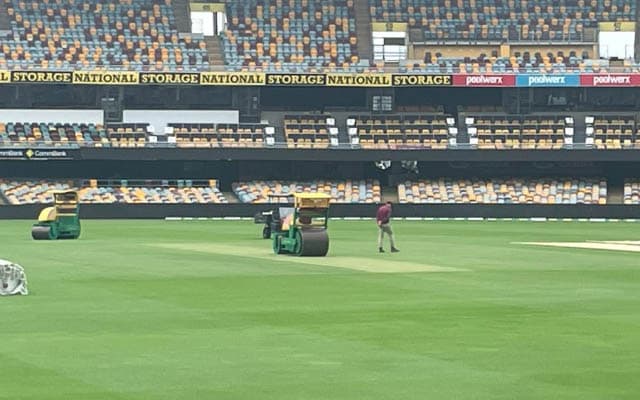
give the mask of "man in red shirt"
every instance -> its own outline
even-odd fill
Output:
[[[394,239],[393,232],[390,225],[390,221],[392,209],[392,203],[389,201],[383,205],[378,208],[376,218],[379,229],[378,244],[380,254],[384,252],[383,245],[383,238],[385,233],[389,238],[391,246],[391,252],[399,252],[399,250],[395,247],[395,243]]]

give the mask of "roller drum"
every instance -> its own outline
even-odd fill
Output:
[[[49,240],[53,239],[51,236],[51,227],[49,226],[35,226],[33,227],[32,228],[32,238],[36,240]]]
[[[296,253],[300,256],[326,256],[329,248],[329,238],[326,229],[300,229],[297,234],[298,246],[300,250]]]

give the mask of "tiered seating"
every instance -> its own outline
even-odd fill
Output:
[[[170,143],[174,141],[173,137],[175,138],[175,142],[178,147],[219,147],[219,136],[215,128],[215,124],[211,123],[169,123],[167,129]]]
[[[423,60],[407,60],[400,62],[399,71],[411,73],[453,73],[470,74],[493,73],[564,73],[570,71],[589,73],[605,72],[610,69],[607,61],[592,60],[593,55],[586,51],[578,49],[567,52],[563,50],[551,50],[532,53],[527,51],[523,52],[516,52],[510,57],[500,57],[496,49],[490,54],[470,55],[463,57],[447,57],[437,52],[434,54],[426,52]],[[629,61],[625,61],[623,68],[617,67],[616,72],[632,72],[638,70],[638,66]]]
[[[510,118],[501,116],[489,116],[467,119],[466,123],[470,138],[470,143],[474,144],[473,136],[477,137],[477,145],[479,149],[498,148],[504,146],[508,148],[520,148],[520,137],[522,128],[520,118],[515,116]]]
[[[565,137],[573,136],[573,120],[569,118],[552,116],[526,116],[489,115],[474,117],[466,117],[465,121],[470,138],[469,142],[481,149],[562,149],[565,144]]]
[[[249,0],[226,2],[227,30],[224,37],[224,51],[227,64],[233,67],[242,67],[246,69],[281,70],[294,71],[311,67],[331,66],[336,67],[345,67],[358,61],[355,15],[353,0],[324,0],[320,1],[300,0]]]
[[[586,144],[595,146],[598,149],[615,149],[640,147],[640,143],[637,142],[637,129],[634,115],[596,115],[598,116],[586,117],[585,121],[587,125],[586,132]]]
[[[347,121],[348,131],[352,144],[358,144],[364,148],[390,148],[415,147],[437,149],[446,149],[449,143],[449,139],[457,134],[454,119],[443,114],[425,115],[362,115],[350,116]]]
[[[337,130],[335,119],[325,115],[285,115],[283,123],[285,136],[288,148],[325,148],[329,147],[332,137],[337,144],[338,128]]]
[[[170,70],[194,70],[209,67],[205,43],[189,36],[178,36],[171,0],[134,0],[107,2],[96,0],[62,0],[52,1],[26,0],[4,0],[11,22],[10,40],[3,43],[0,58],[5,60],[8,68],[34,69],[107,68]]]
[[[188,180],[172,180],[140,181],[122,180],[117,182],[92,180],[82,183],[82,188],[79,193],[81,202],[90,203],[112,203],[145,204],[153,203],[168,204],[228,203],[218,188],[217,180],[200,181]]]
[[[398,194],[400,203],[472,203],[495,204],[606,204],[607,194],[607,187],[605,181],[593,179],[498,179],[487,180],[479,179],[468,180],[462,179],[448,179],[444,178],[401,183],[398,187]]]
[[[41,145],[52,146],[64,146],[71,145],[100,147],[101,146],[108,146],[110,142],[103,126],[92,124],[64,123],[17,123],[0,123],[0,145],[11,146],[22,146],[26,145],[31,146]]]
[[[274,132],[273,128],[263,124],[224,124],[202,123],[169,123],[167,133],[171,142],[175,142],[178,147],[262,147],[266,144],[273,144],[274,141],[273,136]]]
[[[46,203],[52,203],[54,200],[51,192],[55,190],[67,190],[74,187],[73,181],[60,181],[56,182],[43,180],[26,180],[22,181],[10,180],[0,180],[0,190],[11,205]]]
[[[397,104],[396,108],[398,112],[406,113],[433,114],[443,114],[443,106],[425,105],[403,105]]]
[[[114,124],[116,123],[108,125],[107,130],[107,134],[110,142],[113,147],[144,147],[147,142],[147,138],[149,134],[149,124],[145,123],[128,123]]]
[[[232,185],[234,192],[241,202],[248,203],[288,202],[286,198],[276,199],[270,198],[270,195],[287,195],[302,192],[316,192],[329,194],[332,198],[331,202],[336,203],[376,203],[381,201],[381,191],[379,182],[377,180],[339,181],[319,180],[311,182],[261,181],[239,182]]]
[[[466,2],[449,0],[370,0],[372,19],[384,22],[407,22],[409,29],[419,28],[423,33],[425,40],[469,40],[518,41],[579,41],[585,39],[584,28],[596,28],[600,22],[635,21],[635,3],[625,0],[587,1],[565,0],[520,1],[504,0],[477,0],[470,3]]]
[[[632,180],[625,180],[623,202],[627,205],[636,205],[640,204],[640,181],[636,179]]]
[[[49,203],[53,202],[52,190],[79,190],[79,198],[82,203],[117,203],[140,204],[156,203],[169,204],[216,203],[228,203],[220,191],[216,180],[199,181],[193,180],[155,180],[133,181],[128,180],[112,181],[106,181],[90,180],[77,182],[69,181],[51,181],[43,180],[9,181],[0,181],[0,190],[12,205],[22,204]]]
[[[223,147],[262,147],[265,143],[270,144],[274,132],[272,128],[262,124],[217,124],[216,128],[220,138],[220,142]]]

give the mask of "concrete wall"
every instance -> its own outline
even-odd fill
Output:
[[[0,109],[0,122],[6,123],[9,122],[45,122],[86,123],[103,124],[103,110],[77,110],[41,109]]]
[[[460,205],[452,204],[414,205],[396,204],[394,208],[394,217],[471,218],[597,218],[636,219],[640,218],[640,206],[613,205],[476,205],[470,204]],[[80,208],[81,218],[92,219],[162,219],[168,217],[252,217],[257,213],[271,209],[275,205],[263,204],[259,205],[249,204],[194,204],[182,205],[178,204],[168,205],[164,204],[136,205],[117,204],[89,205],[83,204]],[[330,206],[330,217],[375,217],[376,204],[357,205],[347,204],[338,204]],[[35,220],[43,205],[25,205],[21,206],[0,206],[0,219],[20,219]],[[30,228],[25,223],[26,235]],[[258,226],[255,233],[259,232]]]
[[[168,123],[238,123],[239,119],[239,112],[236,110],[215,110],[209,111],[187,110],[124,110],[123,115],[123,122],[138,123],[142,122],[147,123],[154,127],[156,133],[162,134]]]

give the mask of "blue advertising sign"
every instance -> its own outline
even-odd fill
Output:
[[[580,86],[580,79],[578,74],[521,74],[516,76],[516,86],[521,87],[576,87]]]

